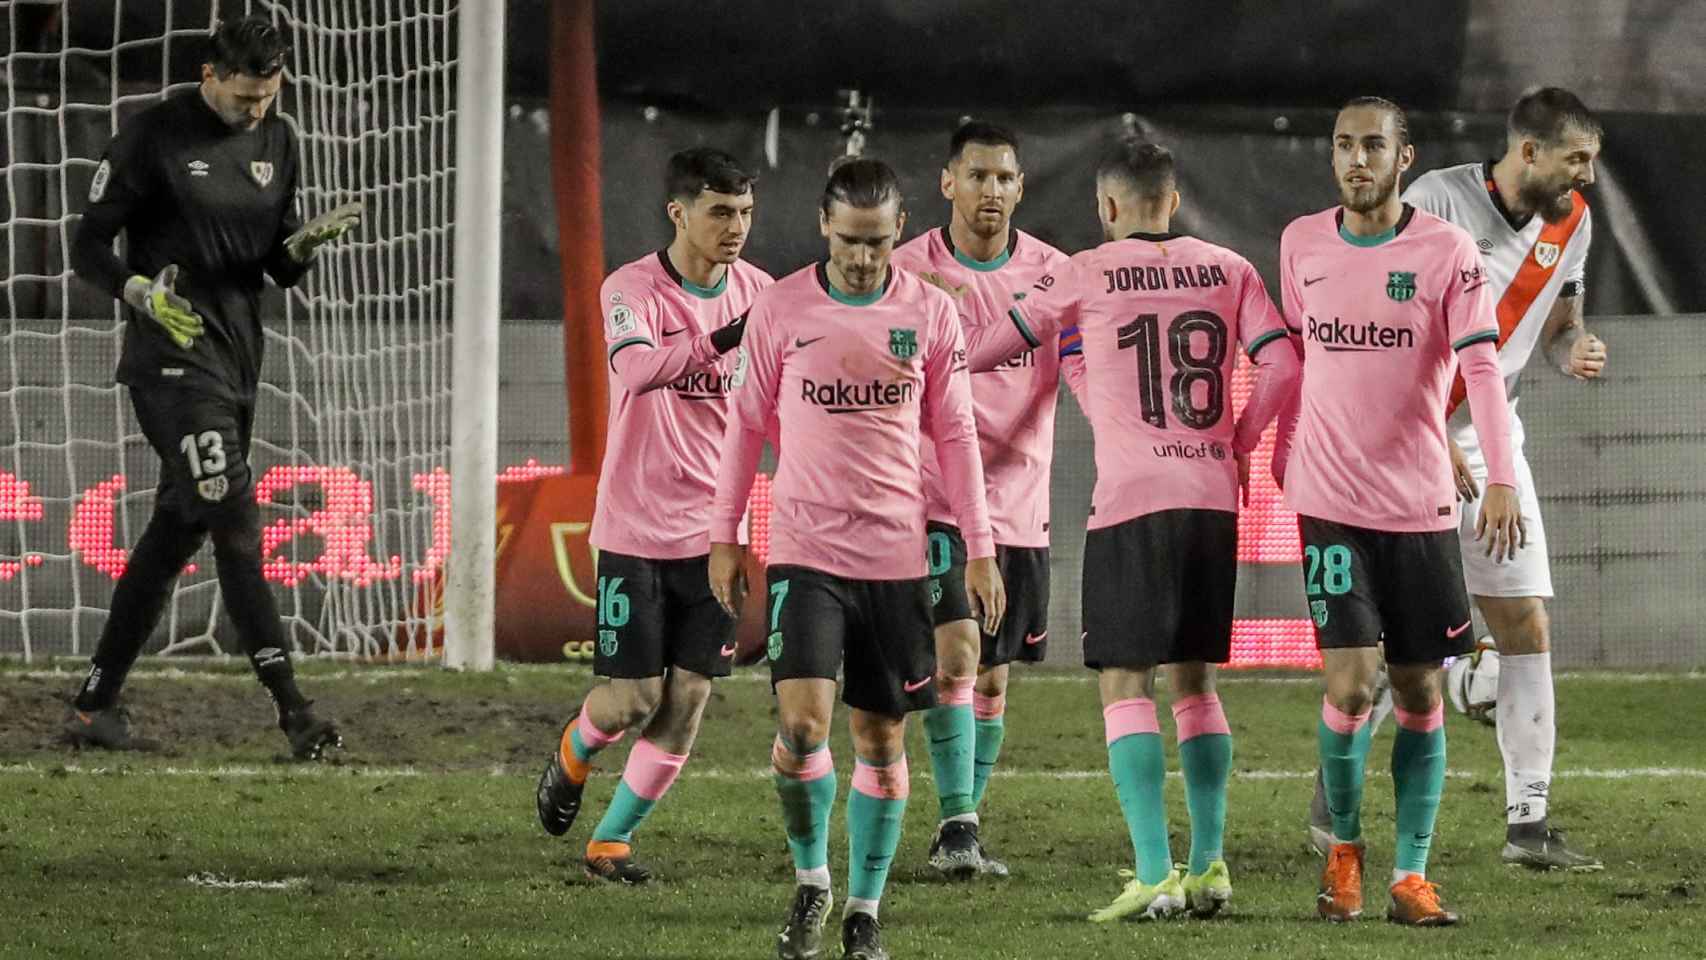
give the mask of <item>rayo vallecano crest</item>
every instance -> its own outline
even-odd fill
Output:
[[[273,177],[274,169],[273,163],[269,161],[251,161],[248,168],[252,179],[263,189],[269,185]]]
[[[1545,241],[1540,241],[1535,244],[1534,251],[1534,257],[1537,264],[1544,269],[1550,269],[1558,262],[1561,252],[1560,246],[1556,243]]]

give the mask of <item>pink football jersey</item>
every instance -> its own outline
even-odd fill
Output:
[[[1446,399],[1461,353],[1477,429],[1483,439],[1501,433],[1503,454],[1489,459],[1489,481],[1514,486],[1506,402],[1494,347],[1498,331],[1488,278],[1473,240],[1464,230],[1407,204],[1394,231],[1383,237],[1355,237],[1342,229],[1343,210],[1337,207],[1296,219],[1286,228],[1281,241],[1282,298],[1289,328],[1303,340],[1304,364],[1300,409],[1283,481],[1288,506],[1302,515],[1394,533],[1456,529],[1458,510],[1446,440]]]
[[[909,272],[891,267],[884,289],[866,297],[850,297],[832,289],[823,263],[794,272],[758,296],[750,313],[742,349],[748,360],[734,390],[712,515],[712,542],[734,543],[769,424],[780,426],[778,460],[773,486],[770,563],[799,565],[854,579],[889,580],[922,577],[927,570],[921,435],[932,436],[950,501],[972,558],[994,556],[961,330],[949,296]]]
[[[757,293],[774,282],[767,273],[741,260],[730,265],[716,288],[697,287],[678,273],[663,250],[625,265],[608,276],[601,289],[610,397],[606,447],[589,541],[597,548],[652,559],[678,559],[707,554],[710,507],[726,420],[727,395],[739,354],[718,355],[709,334],[746,313]]]
[[[977,332],[969,351],[972,368],[977,370],[1026,345],[1035,346],[1059,329],[1075,323],[1081,337],[1087,377],[1088,415],[1094,435],[1097,478],[1088,528],[1098,529],[1153,512],[1172,509],[1237,510],[1236,454],[1252,450],[1296,377],[1296,354],[1286,341],[1284,325],[1254,267],[1233,251],[1195,238],[1170,234],[1136,234],[1075,255],[1060,272],[1039,279],[1031,296],[1010,312],[1011,323]],[[1230,382],[1239,346],[1261,367],[1258,390],[1238,423],[1232,417]]]
[[[1050,476],[1058,385],[1063,372],[1083,363],[1076,336],[1070,331],[1051,337],[1040,347],[970,377],[990,518],[996,543],[1020,547],[1046,547],[1049,543]],[[951,285],[965,290],[954,299],[960,322],[967,332],[980,325],[1007,322],[1006,311],[1029,294],[1032,283],[1067,261],[1063,252],[1014,228],[1006,252],[991,261],[978,261],[955,249],[946,226],[919,236],[895,250],[892,263],[906,270],[935,273]],[[932,445],[926,438],[924,464],[928,519],[952,524],[953,520]]]

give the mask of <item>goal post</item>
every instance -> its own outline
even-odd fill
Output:
[[[467,2],[459,12],[454,269],[451,482],[454,495],[451,542],[445,586],[445,666],[459,669],[490,670],[494,664],[497,438],[500,263],[500,214],[503,153],[504,3]]]

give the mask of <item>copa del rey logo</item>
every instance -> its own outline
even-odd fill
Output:
[[[1544,269],[1551,269],[1559,260],[1561,253],[1561,247],[1556,243],[1545,241],[1540,241],[1535,244],[1534,251],[1534,257],[1537,264]]]

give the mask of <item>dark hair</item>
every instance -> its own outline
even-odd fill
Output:
[[[271,77],[283,69],[285,57],[291,47],[280,30],[268,19],[259,15],[221,21],[211,35],[208,61],[220,77],[227,77],[237,73],[259,77]]]
[[[1012,148],[1016,162],[1019,152],[1019,144],[1017,136],[1009,129],[998,125],[976,120],[967,120],[956,129],[950,139],[946,163],[951,163],[959,158],[965,146],[969,143],[973,143],[990,146],[1006,146]]]
[[[734,195],[746,194],[757,180],[756,175],[745,170],[733,156],[723,151],[708,147],[697,147],[675,153],[669,160],[666,178],[666,195],[668,199],[690,202],[704,191]]]
[[[1353,108],[1368,107],[1386,111],[1392,116],[1398,140],[1398,146],[1402,147],[1410,143],[1410,136],[1406,111],[1394,101],[1378,96],[1357,96],[1346,102],[1340,109],[1340,113]]]
[[[828,215],[834,202],[838,201],[855,208],[866,209],[879,207],[892,200],[901,206],[902,198],[898,178],[894,170],[883,161],[864,157],[841,157],[832,164],[820,203],[821,212]]]
[[[1529,137],[1550,145],[1559,144],[1570,129],[1598,137],[1604,133],[1599,121],[1584,103],[1572,92],[1558,87],[1535,87],[1525,92],[1511,109],[1507,119],[1507,128],[1512,142],[1522,137]]]
[[[1142,199],[1158,201],[1167,198],[1176,188],[1176,166],[1172,152],[1164,146],[1133,136],[1126,136],[1116,141],[1105,150],[1097,168],[1097,180],[1117,180]]]

